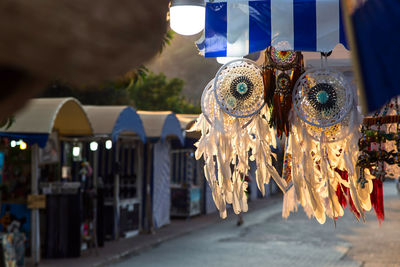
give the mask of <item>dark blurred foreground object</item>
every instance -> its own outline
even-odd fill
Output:
[[[342,0],[342,4],[346,5],[347,31],[348,38],[350,41],[356,73],[358,76],[359,87],[364,89],[366,105],[367,103],[368,113],[379,109],[393,97],[400,94],[400,87],[397,79],[400,69],[400,55],[398,51],[400,44],[400,37],[398,33],[400,25],[400,1],[396,0],[369,0],[365,1],[351,0]]]
[[[85,0],[44,0],[40,1],[8,0],[1,0],[0,5],[0,121],[14,112],[24,104],[28,98],[35,96],[41,90],[53,79],[62,79],[77,85],[93,85],[125,73],[148,60],[161,48],[164,35],[166,31],[166,16],[168,8],[168,0],[152,0],[140,1],[122,0],[118,1],[108,0],[89,1]]]

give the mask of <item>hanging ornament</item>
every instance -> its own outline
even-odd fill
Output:
[[[264,98],[263,100],[264,91],[263,78],[261,69],[253,61],[246,59],[238,59],[227,63],[220,68],[214,80],[214,88],[215,98],[221,109],[228,114],[235,117],[249,117],[259,112],[264,105]]]
[[[301,67],[297,65],[299,61],[299,57],[302,55],[298,52],[292,51],[282,51],[278,50],[271,46],[267,48],[266,54],[269,60],[269,61],[273,68],[283,71],[286,70],[290,70],[294,68]]]
[[[370,192],[372,185],[371,180],[363,187],[358,183],[359,173],[355,167],[358,155],[357,145],[359,137],[359,131],[361,123],[361,116],[357,110],[354,90],[348,83],[342,74],[336,71],[327,68],[307,71],[298,79],[293,94],[293,108],[291,116],[292,127],[287,146],[286,158],[292,160],[288,163],[290,167],[291,181],[293,185],[284,196],[284,205],[283,216],[287,217],[291,211],[295,211],[298,203],[302,205],[308,215],[316,218],[320,223],[324,223],[327,216],[333,219],[343,216],[343,210],[349,202],[350,209],[357,218],[364,217],[364,210],[371,210]]]
[[[272,156],[271,146],[277,146],[274,131],[269,127],[266,119],[269,111],[259,103],[259,99],[263,100],[263,82],[260,69],[253,63],[247,60],[233,61],[223,66],[215,78],[204,89],[201,102],[202,112],[191,131],[200,131],[202,135],[196,145],[196,159],[203,157],[205,163],[204,170],[205,176],[212,192],[213,198],[222,218],[226,218],[226,204],[232,204],[235,214],[248,210],[246,193],[248,184],[245,177],[249,175],[250,161],[255,161],[257,166],[255,179],[261,192],[265,195],[265,184],[269,183],[271,176],[282,190],[286,187],[286,182],[281,178],[272,165]],[[229,102],[230,97],[234,99]]]
[[[273,47],[269,47],[265,53],[265,62],[263,68],[263,74],[265,89],[264,98],[268,106],[272,107],[272,112],[270,120],[270,124],[276,128],[278,137],[281,137],[283,132],[287,137],[290,130],[290,126],[288,117],[292,106],[292,97],[291,97],[294,84],[303,71],[303,62],[301,53],[293,51],[281,51],[277,50]]]
[[[349,85],[344,76],[339,72],[329,69],[315,69],[305,72],[298,80],[293,95],[293,103],[296,114],[303,120],[309,124],[318,127],[326,127],[331,126],[340,122],[346,117],[353,106],[353,101],[354,95],[353,90],[349,90]]]

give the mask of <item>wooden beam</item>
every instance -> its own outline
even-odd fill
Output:
[[[386,115],[388,116],[376,117],[365,117],[363,120],[363,124],[367,125],[368,126],[377,125],[378,121],[381,124],[387,124],[396,123],[400,123],[400,115]]]

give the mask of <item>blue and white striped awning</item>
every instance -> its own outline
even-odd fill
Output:
[[[253,52],[263,50],[271,45],[280,50],[312,51],[329,52],[339,43],[346,45],[344,29],[340,7],[340,0],[252,0],[248,1],[238,0],[209,0],[206,4],[206,18],[204,35],[197,43],[200,52],[206,57],[244,56]]]

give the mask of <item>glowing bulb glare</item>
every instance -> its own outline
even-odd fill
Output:
[[[19,145],[21,150],[25,150],[27,148],[27,144],[25,142],[21,141],[20,145]]]
[[[73,146],[72,153],[74,157],[79,157],[80,153],[80,147],[76,146],[74,148]]]
[[[10,146],[14,148],[15,146],[16,148],[17,142],[14,140],[13,140],[10,142]]]
[[[204,29],[205,23],[205,7],[201,6],[189,5],[181,5],[177,6],[171,6],[170,11],[170,26],[172,30],[179,34],[184,35],[193,35],[198,33]]]
[[[109,150],[112,148],[112,141],[111,140],[107,140],[105,143],[105,148]]]
[[[94,141],[90,143],[90,150],[93,151],[97,151],[98,147],[98,143]]]

